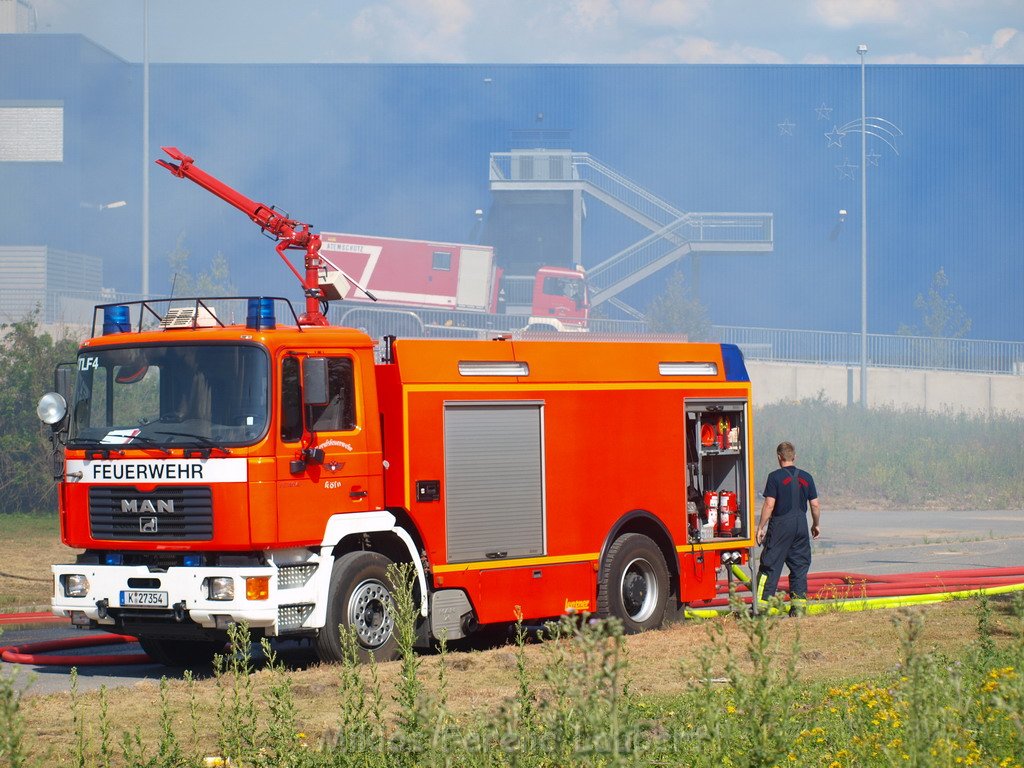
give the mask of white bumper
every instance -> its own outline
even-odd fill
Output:
[[[154,618],[164,617],[168,623],[178,623],[172,612],[176,604],[196,624],[208,629],[226,629],[228,624],[244,622],[269,636],[318,630],[325,625],[333,561],[333,550],[342,540],[366,532],[385,532],[394,534],[405,546],[416,569],[421,595],[429,595],[424,568],[410,534],[396,524],[395,516],[380,509],[374,512],[338,514],[328,520],[321,547],[264,551],[267,565],[202,567],[172,567],[156,573],[145,566],[71,564],[51,566],[54,577],[54,596],[51,600],[51,610],[58,616],[70,617],[73,622],[84,623],[83,618],[105,626],[116,626],[122,591],[138,589],[138,584],[158,580],[160,585],[146,588],[167,593],[166,607],[150,608],[135,605],[129,609],[135,617],[150,612]],[[203,581],[210,577],[233,577],[235,599],[230,601],[210,600]],[[82,574],[90,580],[86,597],[67,597],[60,576]],[[270,577],[266,600],[246,600],[245,577]],[[422,617],[428,615],[428,600],[423,598],[420,608]],[[143,579],[147,581],[130,584],[130,579]]]
[[[246,623],[252,628],[262,628],[267,635],[277,635],[282,606],[316,602],[316,598],[309,584],[296,588],[282,589],[278,587],[278,569],[275,565],[236,567],[172,567],[162,572],[152,572],[145,566],[85,565],[52,565],[54,577],[54,595],[51,601],[51,609],[57,615],[79,619],[83,616],[102,625],[116,625],[114,614],[129,609],[137,617],[151,612],[155,618],[163,614],[171,622],[177,621],[167,614],[177,606],[195,623],[205,628],[225,628],[228,623]],[[135,588],[128,582],[135,579],[146,580],[135,584],[148,584],[146,591],[167,592],[166,607],[121,606],[121,593]],[[210,600],[204,581],[210,577],[233,577],[235,596],[233,600]],[[65,595],[61,575],[84,574],[90,583],[86,597],[69,597]],[[245,577],[269,577],[268,597],[262,600],[247,600]],[[72,612],[81,612],[78,616],[72,617]]]

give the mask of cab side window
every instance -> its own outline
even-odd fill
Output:
[[[282,360],[281,417],[281,439],[285,442],[298,442],[302,437],[303,428],[302,421],[302,406],[299,359],[290,355]]]
[[[327,405],[308,406],[307,422],[311,431],[322,432],[352,431],[356,426],[355,413],[355,392],[353,366],[351,358],[329,358],[327,362],[328,372],[328,401]]]

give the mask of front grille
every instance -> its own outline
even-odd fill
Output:
[[[301,628],[312,613],[314,606],[310,604],[296,604],[294,605],[285,605],[279,607],[278,621],[278,628],[280,632],[295,630]]]
[[[280,566],[278,570],[278,576],[277,585],[279,589],[289,589],[303,587],[315,573],[317,569],[317,564],[304,564],[306,565],[288,566]]]
[[[207,486],[163,486],[144,492],[129,486],[93,486],[89,492],[91,533],[94,539],[104,540],[179,541],[198,541],[213,539],[212,490]]]

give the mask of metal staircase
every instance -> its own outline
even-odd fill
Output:
[[[576,153],[566,150],[519,150],[507,153],[492,153],[490,159],[490,186],[492,191],[578,191],[586,193],[651,231],[650,235],[587,270],[592,306],[613,300],[615,296],[692,252],[763,252],[773,250],[773,217],[771,213],[685,213],[585,153]]]

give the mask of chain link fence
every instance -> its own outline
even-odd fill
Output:
[[[867,334],[867,366],[875,367],[950,370],[967,372],[1024,375],[1024,342]],[[752,360],[857,366],[861,364],[861,335],[857,333],[721,326],[713,326],[717,341],[738,345],[747,359]]]

